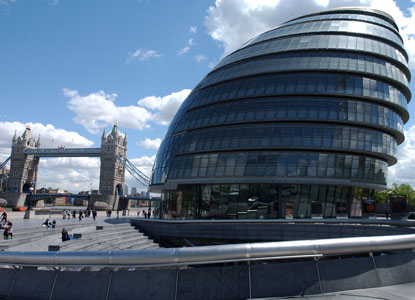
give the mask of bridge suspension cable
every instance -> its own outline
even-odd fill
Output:
[[[0,169],[1,169],[6,165],[9,160],[10,160],[11,156],[9,156],[5,161],[0,164]]]
[[[150,183],[150,178],[147,176],[136,167],[135,167],[133,163],[132,163],[126,158],[124,159],[117,155],[118,160],[119,160],[127,171],[139,182],[147,188],[149,188],[148,187]]]

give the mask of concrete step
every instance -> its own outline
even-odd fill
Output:
[[[132,232],[116,232],[109,234],[104,235],[100,235],[90,236],[92,237],[85,240],[83,236],[81,239],[64,242],[61,248],[62,250],[71,251],[86,249],[100,243],[120,243],[124,240],[131,238],[136,238],[138,239],[143,238],[143,235],[136,231]]]
[[[78,240],[73,240],[69,242],[71,243],[65,243],[68,245],[72,243],[80,242],[81,241],[86,242],[90,241],[92,242],[96,242],[102,240],[108,240],[116,238],[127,235],[133,234],[139,236],[143,236],[143,234],[135,230],[112,230],[110,231],[98,231],[94,232],[82,233],[82,237]]]
[[[100,251],[107,250],[124,250],[129,248],[140,249],[147,247],[149,243],[153,243],[147,239],[141,238],[143,239],[136,239],[132,238],[128,240],[124,240],[120,243],[121,242],[113,243],[115,242],[103,243],[91,247],[87,250],[95,250],[97,251],[102,250]]]
[[[25,229],[13,230],[13,240],[5,240],[6,243],[11,247],[28,243],[44,238],[44,237],[58,234],[61,234],[62,229],[64,228],[69,231],[76,229],[82,226],[77,224],[71,225],[68,224],[67,226],[58,226],[54,229],[49,229],[47,230],[43,228],[35,229],[31,229],[27,231],[23,231]],[[84,223],[83,227],[85,227]]]
[[[143,238],[138,238],[133,236],[131,237],[127,237],[121,238],[117,240],[102,240],[98,242],[92,243],[80,243],[75,246],[64,248],[61,250],[66,251],[83,251],[104,250],[116,250],[123,247],[124,244],[132,242],[138,244],[136,243],[142,243],[147,241],[145,240],[141,241],[139,240]]]

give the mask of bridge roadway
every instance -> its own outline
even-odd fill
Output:
[[[26,149],[23,154],[29,155],[33,155],[37,157],[100,157],[101,148],[69,148],[62,147],[58,148],[53,148],[31,149]]]
[[[43,193],[36,193],[32,194],[31,199],[33,201],[39,200],[47,198],[52,198],[67,197],[81,199],[89,199],[91,195],[89,194],[71,194],[59,193],[55,194]],[[146,201],[159,202],[161,201],[161,197],[153,197],[150,199],[149,197],[145,197],[128,195],[122,195],[121,194],[120,199],[126,199],[133,200]],[[30,197],[29,194],[28,197]]]

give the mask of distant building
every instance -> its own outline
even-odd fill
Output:
[[[41,188],[37,190],[36,189],[36,193],[47,194],[70,194],[69,192],[63,189],[59,188],[53,188],[49,187],[47,188]],[[55,205],[64,205],[69,203],[69,197],[56,197],[54,201]]]
[[[137,188],[133,187],[131,189],[131,193],[132,195],[136,195],[137,193]]]
[[[127,184],[124,184],[124,194],[127,195],[129,194],[129,188]]]

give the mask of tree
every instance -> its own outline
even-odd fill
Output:
[[[378,203],[385,203],[389,202],[389,195],[404,195],[407,197],[407,201],[408,205],[415,205],[415,190],[407,183],[402,184],[398,185],[397,183],[393,183],[391,188],[387,188],[386,190],[378,192],[375,193],[376,201]]]

